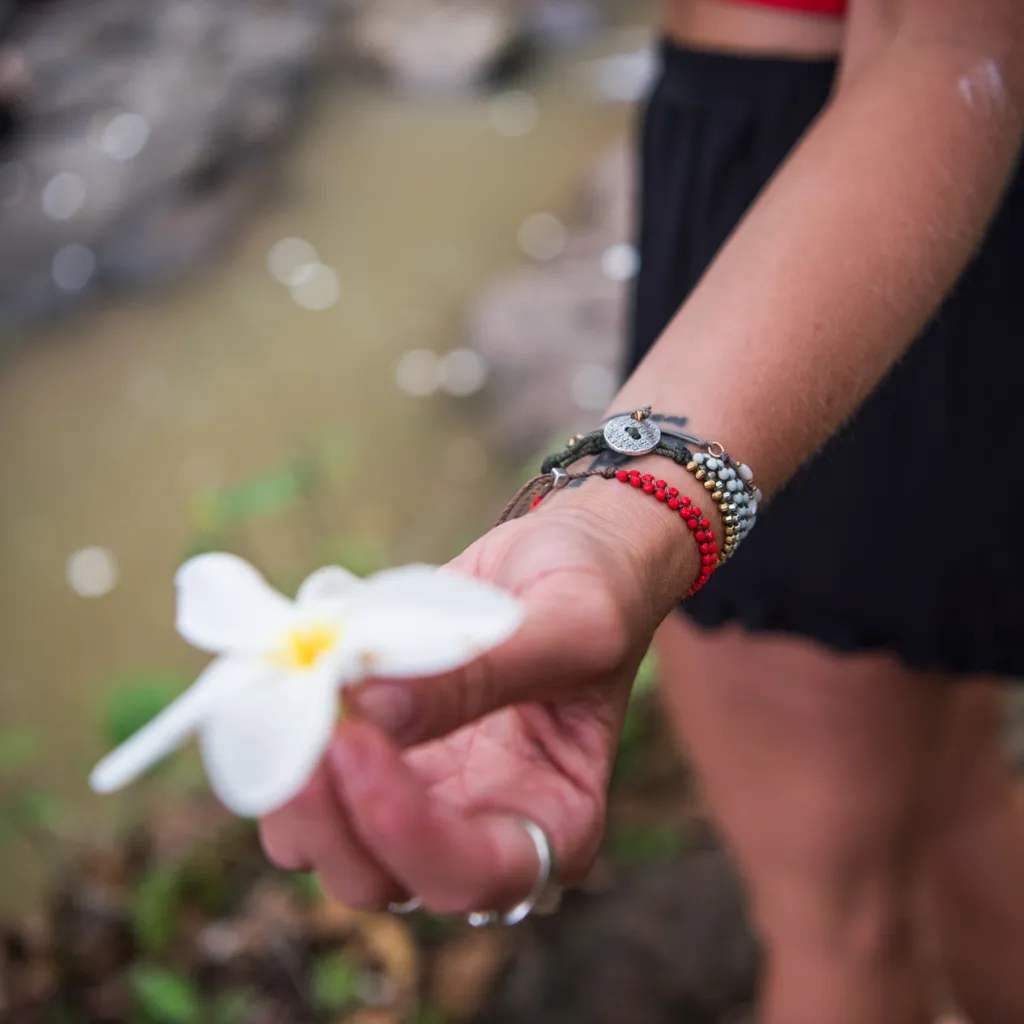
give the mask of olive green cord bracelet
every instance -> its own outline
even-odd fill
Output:
[[[608,452],[618,452],[608,443],[604,430],[597,430],[584,435],[575,435],[565,449],[549,456],[543,462],[541,468],[542,473],[549,473],[555,469],[564,469],[583,458]],[[666,443],[667,435],[663,435],[662,439],[646,453],[667,457],[677,464],[684,468],[692,461],[693,454],[689,448],[678,442],[674,444]]]

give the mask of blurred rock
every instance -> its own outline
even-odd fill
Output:
[[[624,150],[617,149],[603,156],[582,191],[583,214],[562,255],[541,265],[522,267],[487,285],[470,306],[466,343],[483,357],[488,369],[488,442],[514,457],[529,457],[561,431],[567,433],[593,425],[594,416],[612,396],[620,367],[625,341],[628,282],[610,273],[606,256],[609,250],[630,247],[632,178],[630,157]]]
[[[218,0],[155,0],[142,4],[132,0],[51,1],[27,6],[0,39],[0,90],[14,116],[0,145],[0,324],[22,321],[67,308],[94,291],[155,282],[194,269],[228,239],[266,187],[275,163],[267,158],[290,136],[318,51],[318,39],[333,0]]]
[[[44,913],[36,911],[5,929],[0,939],[0,1015],[4,1009],[4,1001],[16,1006],[33,1006],[43,1004],[57,989],[57,972],[54,960],[54,937],[52,923]]]
[[[57,900],[53,919],[57,945],[56,958],[62,970],[74,984],[87,984],[119,972],[130,959],[133,952],[133,941],[130,916],[124,905],[121,893],[113,888],[88,877],[72,879]]]
[[[352,28],[354,49],[378,67],[399,87],[418,94],[461,92],[479,85],[524,50],[527,42],[528,22],[523,4],[514,0],[487,2],[480,0],[366,0],[357,14]]]
[[[131,1020],[133,1015],[134,1002],[127,978],[123,975],[118,977],[111,977],[84,990],[81,997],[81,1005],[87,1020],[101,1022],[118,1022]]]
[[[528,6],[531,29],[538,39],[546,43],[557,44],[572,43],[593,33],[599,26],[601,19],[594,3],[590,0],[535,0]]]
[[[757,944],[749,929],[740,887],[725,855],[713,849],[693,851],[678,860],[629,877],[600,899],[571,894],[557,916],[537,920],[531,933],[514,955],[484,1008],[472,1020],[476,1024],[621,1024],[737,1024],[748,1016],[757,986],[760,958]]]
[[[141,839],[150,866],[178,863],[202,850],[204,842],[220,839],[239,829],[238,819],[230,815],[220,804],[204,795],[166,803],[154,808]]]
[[[242,929],[247,947],[258,955],[273,956],[286,944],[296,946],[304,942],[306,916],[295,894],[272,879],[258,882],[246,900],[242,910]]]

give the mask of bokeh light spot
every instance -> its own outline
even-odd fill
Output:
[[[66,579],[71,589],[81,597],[92,598],[104,596],[113,590],[119,579],[119,569],[116,557],[111,551],[102,547],[92,546],[78,550],[69,557],[66,567]]]
[[[519,229],[518,234],[519,245],[524,253],[535,260],[544,261],[557,257],[565,248],[568,238],[567,230],[560,220],[550,213],[535,213],[525,219]]]
[[[136,113],[122,112],[111,117],[101,130],[99,138],[99,147],[107,155],[113,159],[124,161],[131,160],[141,152],[149,140],[150,127],[146,119]]]
[[[290,289],[292,297],[299,306],[310,311],[321,312],[330,308],[338,302],[341,292],[341,286],[337,273],[333,268],[321,263],[306,265],[294,274],[295,279]]]
[[[487,368],[484,359],[474,350],[466,348],[457,348],[448,353],[436,363],[437,382],[441,389],[455,397],[466,397],[479,391],[484,385],[487,374]]]
[[[45,214],[54,220],[66,220],[72,217],[79,211],[85,200],[87,192],[86,182],[81,175],[71,172],[61,172],[49,180],[42,190],[42,206]]]
[[[319,262],[317,251],[311,243],[299,237],[288,237],[280,240],[271,247],[267,256],[267,267],[270,274],[280,283],[290,287],[299,284]]]
[[[630,280],[637,274],[640,264],[639,254],[635,246],[626,243],[609,246],[603,253],[601,259],[602,272],[609,279],[622,282]]]
[[[396,368],[396,381],[399,388],[407,394],[420,397],[429,395],[435,392],[438,386],[439,375],[439,358],[436,352],[426,349],[413,349],[403,355]]]
[[[93,277],[96,267],[96,259],[90,248],[78,243],[70,243],[60,249],[55,255],[52,262],[52,274],[54,282],[63,291],[73,293],[83,290]]]

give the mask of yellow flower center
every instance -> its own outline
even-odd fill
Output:
[[[335,646],[339,637],[340,631],[337,627],[320,625],[315,625],[291,630],[285,635],[281,648],[275,656],[290,669],[299,670],[308,670],[313,668],[321,657]]]

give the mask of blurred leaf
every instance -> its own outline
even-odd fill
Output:
[[[196,903],[208,917],[218,917],[228,912],[231,905],[235,888],[233,877],[227,869],[220,852],[215,845],[200,850],[193,854],[180,870],[180,893],[186,895],[190,903]]]
[[[224,550],[224,545],[219,534],[207,532],[198,534],[188,540],[184,554],[183,561],[205,554]]]
[[[298,503],[311,491],[315,483],[315,468],[306,460],[297,460],[291,464],[239,483],[235,486],[200,492],[190,499],[190,512],[195,525],[203,531],[209,533],[232,523],[244,522],[254,518],[277,515]]]
[[[642,764],[647,753],[649,738],[651,734],[651,707],[649,701],[641,698],[630,700],[624,721],[613,771],[612,784],[613,788],[633,777]]]
[[[333,954],[321,958],[314,963],[311,975],[313,1003],[322,1012],[337,1013],[356,1002],[359,983],[359,972],[342,954]]]
[[[16,813],[24,827],[38,829],[47,829],[55,825],[61,815],[61,807],[59,801],[50,793],[40,790],[30,790],[20,795],[16,802]]]
[[[21,766],[39,756],[40,750],[39,737],[31,730],[24,728],[10,728],[0,731],[0,771],[7,771]]]
[[[360,576],[366,576],[385,568],[389,561],[389,553],[386,545],[381,539],[370,536],[342,535],[329,539],[324,546],[324,557],[326,562],[340,565]]]
[[[180,872],[172,866],[163,866],[151,870],[140,879],[133,894],[131,904],[133,933],[140,947],[146,954],[156,954],[165,950],[175,937],[177,929],[177,905],[181,888]]]
[[[425,1005],[418,1008],[413,1014],[411,1018],[410,1024],[448,1024],[448,1019],[441,1009],[432,1005]]]
[[[318,902],[323,899],[323,894],[318,877],[315,873],[290,873],[285,876],[287,882],[302,898],[311,902]]]
[[[189,979],[173,972],[146,966],[136,966],[131,970],[129,978],[132,991],[139,1008],[157,1024],[194,1024],[199,1017],[200,1007],[195,986]]]
[[[58,1002],[48,1006],[45,1012],[45,1018],[46,1024],[78,1024],[79,1020],[78,1016],[62,1002]]]
[[[246,1018],[253,1007],[255,1001],[252,993],[246,990],[233,990],[219,994],[213,1001],[206,1016],[211,1024],[241,1024]]]
[[[653,645],[647,651],[638,669],[636,676],[632,693],[634,697],[647,693],[655,687],[659,678],[659,669],[657,656]]]
[[[111,746],[116,746],[123,742],[149,722],[185,689],[192,680],[177,673],[149,673],[124,680],[118,684],[118,688],[107,697],[103,727],[105,742]]]
[[[350,433],[337,430],[322,439],[319,445],[319,458],[329,477],[336,482],[349,475],[355,463],[356,446]]]
[[[684,845],[685,837],[681,829],[673,825],[643,825],[641,826],[621,827],[609,836],[609,848],[612,858],[620,864],[639,865],[666,861],[680,852]]]

